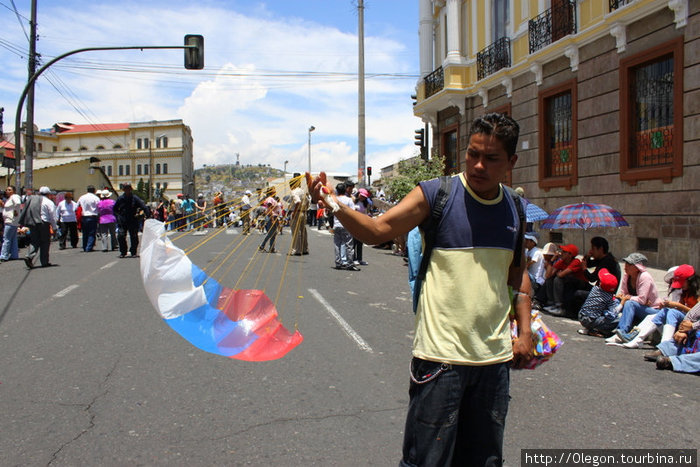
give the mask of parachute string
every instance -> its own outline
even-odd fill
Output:
[[[246,242],[254,241],[255,235],[240,235],[228,242],[223,251],[217,253],[211,261],[201,269],[207,272],[207,280],[211,278],[220,281],[229,276],[243,258],[239,253]],[[257,270],[252,288],[265,291],[270,288],[273,274],[264,274],[278,263],[272,254],[264,254],[256,247],[252,256],[248,259],[233,286],[233,290],[240,290],[241,284]],[[289,291],[289,286],[294,283],[286,279],[289,269],[290,253],[301,231],[305,226],[305,212],[295,216],[290,209],[291,218],[297,221],[290,224],[291,238],[291,243],[288,251],[283,253],[285,257],[281,270],[281,275],[273,302],[281,315],[282,308],[285,304],[280,303],[283,291]],[[238,197],[226,202],[213,206],[209,206],[202,211],[198,211],[164,223],[166,226],[178,221],[185,221],[194,218],[191,222],[202,222],[203,224],[224,218],[232,208],[240,210],[242,206],[242,198]],[[222,228],[199,240],[183,250],[188,256],[228,229]],[[299,262],[296,286],[298,290],[294,326],[297,331],[301,306],[302,268],[304,262]],[[262,205],[267,197],[262,195],[250,209],[239,212],[241,219],[248,215],[249,223],[253,223],[253,213]],[[274,189],[278,193],[289,190],[289,185],[293,185],[300,181],[303,176],[299,176],[267,188]],[[193,229],[174,236],[170,241],[176,241],[198,231]],[[225,298],[222,308],[226,307],[233,298],[233,293]],[[271,228],[279,228],[281,218],[274,221]],[[251,230],[255,230],[255,226],[251,224]],[[279,245],[279,237],[275,241]],[[215,211],[216,215],[209,217]]]

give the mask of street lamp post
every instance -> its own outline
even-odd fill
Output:
[[[315,128],[313,125],[309,127],[308,132],[308,171],[310,175],[311,173],[311,132],[315,130]]]
[[[287,167],[289,161],[287,160],[285,160],[284,163],[284,179],[286,183],[286,179]]]

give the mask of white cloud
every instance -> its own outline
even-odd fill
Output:
[[[195,165],[233,162],[238,152],[242,163],[262,163],[281,168],[287,159],[289,171],[305,170],[308,163],[308,127],[313,124],[317,129],[312,135],[312,165],[314,170],[343,171],[355,173],[357,161],[357,83],[353,74],[357,69],[357,37],[331,26],[298,19],[287,19],[269,14],[249,16],[221,7],[208,6],[164,8],[155,2],[118,4],[81,3],[81,8],[45,7],[40,24],[42,53],[47,57],[69,49],[93,45],[180,44],[185,33],[202,33],[205,37],[205,71],[186,72],[181,69],[182,51],[94,52],[64,64],[73,66],[80,61],[92,67],[108,64],[114,69],[133,64],[155,66],[158,73],[150,74],[56,67],[55,72],[73,93],[73,102],[91,111],[87,118],[76,111],[43,80],[37,95],[37,124],[48,127],[56,121],[89,122],[113,122],[181,118],[191,127],[194,139]],[[412,114],[410,95],[416,79],[370,79],[366,83],[366,161],[376,169],[414,154],[413,129],[423,126]],[[405,57],[414,53],[397,41],[366,32],[366,72],[413,73]],[[303,76],[291,76],[288,72],[302,72]]]

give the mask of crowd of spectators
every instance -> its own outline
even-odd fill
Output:
[[[578,334],[604,338],[607,345],[630,349],[648,347],[656,349],[643,355],[645,360],[656,362],[657,369],[671,369],[678,372],[700,373],[700,306],[698,302],[700,279],[692,265],[684,264],[670,268],[663,279],[669,287],[664,294],[658,290],[654,279],[647,269],[648,259],[642,253],[632,252],[622,259],[622,268],[609,249],[608,241],[602,237],[592,237],[588,252],[580,258],[578,247],[572,244],[557,245],[549,242],[541,250],[537,245],[539,236],[535,233],[526,233],[524,242],[527,249],[528,270],[533,287],[533,306],[552,315],[577,319],[582,326]]]

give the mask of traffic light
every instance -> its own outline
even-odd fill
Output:
[[[417,129],[419,130],[415,130],[415,138],[414,136],[415,141],[414,144],[421,147],[421,152],[424,145],[424,136],[425,130],[423,129]]]
[[[189,34],[184,37],[184,46],[191,46],[184,49],[184,65],[186,69],[195,69],[199,70],[204,68],[204,39],[202,35],[191,35]]]
[[[372,168],[373,167],[369,166],[367,168],[367,175],[370,176],[372,175]]]

